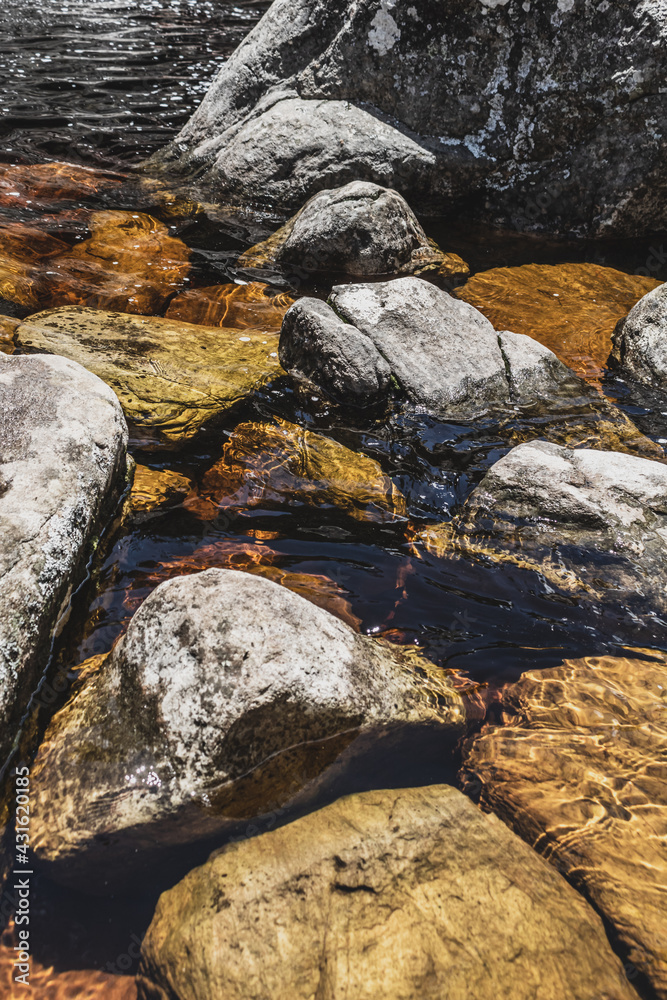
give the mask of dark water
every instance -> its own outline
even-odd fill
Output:
[[[108,536],[105,550],[73,603],[71,621],[56,651],[55,664],[69,670],[93,654],[106,652],[159,580],[188,560],[206,568],[209,548],[222,542],[260,551],[269,545],[274,566],[287,572],[326,577],[338,587],[364,632],[422,646],[435,661],[468,674],[473,681],[503,684],[530,667],[553,665],[564,657],[616,651],[625,643],[667,645],[664,623],[613,612],[598,613],[555,598],[541,578],[506,568],[416,558],[403,529],[359,524],[333,510],[254,509],[229,520],[201,523],[177,501],[163,509],[135,519]],[[62,160],[125,172],[172,137],[198,104],[222,60],[232,51],[269,4],[198,2],[191,0],[143,0],[139,3],[77,0],[54,3],[5,0],[0,13],[0,161],[27,164]],[[327,434],[377,459],[407,498],[412,528],[450,517],[487,470],[509,447],[493,427],[422,424],[416,431],[398,422],[388,429],[332,410],[284,378],[260,393],[241,410],[178,452],[153,451],[135,434],[132,450],[141,464],[183,472],[196,483],[220,455],[229,434],[240,420],[266,420],[278,415]],[[427,223],[444,249],[460,253],[475,270],[537,262],[589,261],[667,279],[653,241],[598,243],[555,241],[476,230],[455,219]],[[130,931],[141,935],[153,905],[144,900],[115,911],[111,901],[81,912],[82,901],[47,886],[42,891],[43,960],[67,967],[96,967],[123,950]],[[213,221],[200,218],[165,221],[193,252],[192,286],[233,281],[237,254],[271,230],[271,219]],[[607,389],[655,440],[667,432],[660,401],[649,400],[609,375]],[[52,223],[46,228],[74,244],[85,235],[85,225]],[[6,208],[0,222],[30,221],[42,208],[22,213]],[[0,301],[0,312],[16,311]],[[115,207],[134,207],[121,199]],[[51,709],[39,715],[42,726]]]

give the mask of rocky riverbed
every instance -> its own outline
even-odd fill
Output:
[[[229,58],[192,119],[147,161],[9,155],[0,166],[0,674],[3,916],[0,980],[8,997],[19,995],[11,964],[21,927],[11,875],[18,846],[15,775],[29,773],[32,982],[39,997],[100,996],[137,1000],[448,997],[637,1000],[667,998],[666,654],[667,644],[667,269],[664,265],[664,24],[657,5],[497,4],[444,12],[433,2],[277,0]]]

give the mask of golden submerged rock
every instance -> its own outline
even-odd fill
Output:
[[[182,442],[193,436],[205,422],[225,412],[281,372],[278,357],[278,336],[257,331],[220,330],[161,318],[143,317],[78,307],[65,307],[32,315],[17,330],[16,341],[24,349],[62,355],[80,363],[110,385],[116,392],[127,416],[138,428],[157,433],[172,443]]]
[[[661,283],[649,277],[626,274],[615,269],[594,264],[570,264],[548,265],[531,264],[518,267],[497,268],[477,274],[453,294],[479,309],[499,331],[508,330],[530,336],[554,352],[558,358],[587,380],[596,382],[603,373],[612,348],[611,337],[615,326],[646,293]]]
[[[278,293],[262,282],[251,282],[247,284],[229,284],[193,289],[181,293],[172,300],[166,313],[166,317],[209,326],[232,327],[237,329],[254,328],[275,332],[280,331],[284,316],[294,300],[285,293]]]
[[[336,507],[358,521],[379,522],[390,521],[406,517],[405,499],[376,461],[345,447],[336,441],[279,419],[275,424],[246,423],[237,426],[224,448],[222,457],[203,478],[197,499],[188,503],[189,508],[203,518],[214,518],[220,508],[240,508],[278,504]]]
[[[630,649],[625,657],[591,657],[566,661],[557,668],[528,672],[504,694],[509,724],[498,727],[488,726],[473,743],[465,764],[465,775],[481,784],[482,802],[567,875],[609,921],[633,965],[648,979],[657,997],[667,998],[667,923],[665,919],[667,892],[667,658],[663,652]]]

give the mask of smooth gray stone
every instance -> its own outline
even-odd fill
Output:
[[[613,335],[613,360],[618,364],[632,377],[641,382],[662,390],[667,390],[667,284],[663,284],[642,297],[626,317],[618,323]]]

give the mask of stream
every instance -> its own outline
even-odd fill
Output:
[[[384,424],[340,409],[281,374],[179,447],[159,442],[130,424],[130,448],[148,491],[172,478],[160,504],[137,504],[126,518],[110,525],[82,586],[73,596],[69,620],[55,646],[42,691],[59,675],[73,681],[82,662],[110,650],[146,597],[165,579],[215,566],[269,571],[368,634],[422,649],[432,661],[452,672],[462,690],[491,706],[497,692],[529,669],[553,667],[566,658],[623,653],[627,645],[667,649],[667,635],[663,621],[586,607],[554,595],[539,574],[518,573],[506,565],[442,560],[415,551],[412,539],[425,525],[453,517],[488,469],[511,445],[496,425],[397,420]],[[229,212],[214,217],[137,189],[135,167],[177,133],[202,98],[217,68],[268,8],[268,3],[185,0],[5,0],[0,13],[0,240],[37,230],[73,249],[88,238],[91,212],[147,213],[188,248],[190,269],[182,289],[189,291],[250,280],[236,262],[240,254],[269,235],[283,220],[265,213]],[[397,523],[354,521],[331,502],[307,507],[272,500],[202,518],[193,502],[206,473],[219,461],[236,427],[277,419],[308,428],[376,460],[405,498],[408,516]],[[133,997],[136,947],[152,915],[157,888],[126,898],[91,899],[59,888],[40,877],[37,883],[34,984],[39,997]],[[613,268],[630,275],[667,280],[667,263],[656,240],[560,240],[482,229],[457,219],[423,219],[422,224],[443,250],[461,255],[472,273],[533,264],[587,263]],[[591,377],[649,439],[662,446],[667,439],[667,416],[660,403],[603,366]],[[64,162],[95,171],[87,191],[72,195],[58,173],[35,194],[34,166]],[[37,698],[26,724],[20,753],[32,755],[52,714],[67,694]],[[285,303],[305,292],[325,296],[327,280],[306,288],[289,274],[256,275]],[[34,306],[0,297],[0,319],[20,320],[35,311]],[[375,778],[417,785],[433,780],[408,761],[401,776]],[[12,933],[6,932],[0,967],[0,992],[12,998],[7,962]],[[520,428],[522,436],[538,436],[544,414],[537,412]],[[164,316],[178,292],[169,292],[156,313]],[[456,761],[448,763],[437,777],[456,773]],[[42,296],[39,309],[52,304]]]

